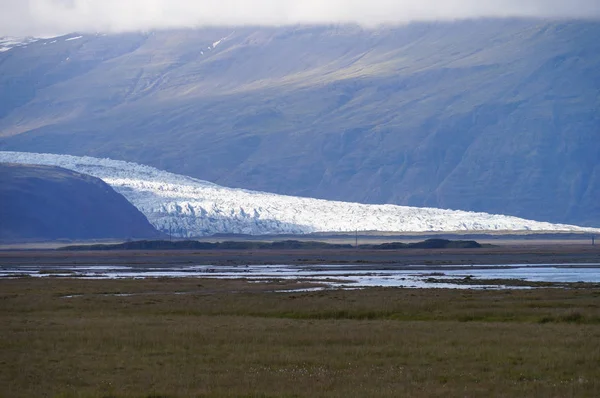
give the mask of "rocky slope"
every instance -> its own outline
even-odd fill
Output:
[[[546,221],[600,226],[600,40],[600,22],[559,22],[528,20],[478,20],[449,23],[425,23],[371,30],[350,26],[259,28],[220,28],[113,35],[79,34],[44,40],[0,53],[0,149],[98,156],[133,161],[225,185],[279,193],[349,201],[449,208],[507,214]]]

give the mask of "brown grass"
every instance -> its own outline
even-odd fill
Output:
[[[600,389],[600,290],[465,291],[392,289],[306,293],[271,293],[294,285],[287,282],[252,284],[242,281],[181,280],[101,281],[30,279],[0,280],[0,397],[57,397],[320,396],[462,396],[596,397]]]

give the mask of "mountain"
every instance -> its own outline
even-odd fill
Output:
[[[118,194],[110,187],[99,179],[57,167],[50,166],[0,163],[0,240],[7,241],[68,239],[79,240],[109,238],[157,238],[161,235],[152,227],[144,216],[122,196]]]
[[[150,167],[121,161],[64,155],[0,152],[0,162],[46,165],[56,166],[99,178],[111,186],[139,209],[158,230],[180,237],[194,237],[222,233],[253,234],[301,234],[314,232],[363,231],[422,232],[427,231],[444,232],[467,231],[551,231],[600,233],[600,229],[593,229],[531,221],[513,217],[480,213],[387,205],[367,205],[278,195],[269,193],[227,188],[189,177],[173,174]]]
[[[559,223],[600,226],[600,40],[600,22],[493,19],[414,24],[365,30],[357,26],[236,27],[103,35],[75,34],[41,41],[0,53],[0,149],[103,157],[136,162],[223,185],[292,195],[368,203],[434,207],[504,214]]]

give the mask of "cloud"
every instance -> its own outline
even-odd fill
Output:
[[[100,31],[113,32],[210,25],[280,25],[306,23],[357,23],[371,25],[390,23],[400,23],[418,20],[440,20],[485,17],[593,18],[600,18],[600,0],[0,0],[0,35],[33,35],[66,33],[76,31]]]

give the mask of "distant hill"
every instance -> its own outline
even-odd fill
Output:
[[[156,238],[160,235],[140,212],[123,197],[102,181],[93,177],[57,167],[0,163],[0,240],[7,241],[68,239],[77,240],[115,238]]]
[[[0,149],[7,150],[85,155],[131,161],[229,186],[291,195],[367,203],[433,207],[502,214],[555,223],[600,226],[600,26],[600,22],[503,19],[453,21],[367,29],[355,26],[235,27],[120,34],[76,34],[38,41],[0,53]]]

